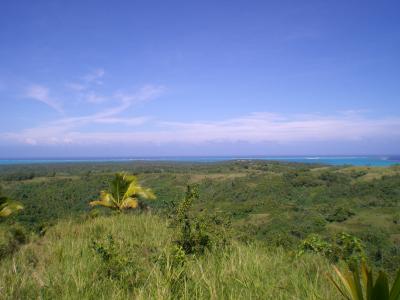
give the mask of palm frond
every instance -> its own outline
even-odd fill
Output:
[[[138,207],[138,201],[136,199],[132,198],[128,198],[124,199],[122,203],[120,208],[122,209],[126,209],[131,208],[133,209]]]
[[[149,189],[144,188],[134,182],[132,182],[127,191],[125,195],[128,197],[134,196],[138,196],[144,199],[154,200],[156,198],[154,193]]]
[[[89,203],[91,207],[92,206],[102,206],[112,208],[117,208],[113,195],[105,191],[101,191],[100,198],[99,200],[96,200]]]

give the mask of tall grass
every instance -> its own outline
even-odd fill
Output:
[[[174,234],[164,219],[150,215],[121,215],[113,217],[101,217],[80,223],[73,221],[63,221],[49,230],[46,235],[22,247],[14,256],[5,258],[0,264],[0,299],[7,299],[144,299],[338,299],[339,295],[326,277],[324,273],[332,271],[329,265],[322,257],[305,255],[299,258],[294,258],[285,251],[277,249],[271,250],[256,244],[247,245],[235,243],[228,247],[210,252],[200,256],[187,256],[172,243]]]

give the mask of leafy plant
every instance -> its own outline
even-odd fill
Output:
[[[91,247],[93,250],[101,260],[100,276],[104,276],[112,280],[115,280],[122,284],[126,284],[131,287],[134,287],[140,283],[140,269],[134,255],[130,255],[121,250],[121,247],[126,248],[124,247],[130,248],[124,240],[117,240],[109,233],[106,238],[98,240],[93,239]]]
[[[365,248],[363,244],[360,239],[354,236],[343,232],[336,235],[334,243],[338,257],[338,258],[343,260],[350,264],[350,266],[354,266],[358,264],[366,259]]]
[[[322,239],[319,235],[315,234],[312,234],[300,243],[299,249],[297,254],[300,255],[304,254],[306,252],[312,252],[320,254],[329,258],[333,256],[334,252],[333,245],[330,243]]]
[[[186,254],[203,253],[206,249],[211,247],[211,238],[207,231],[206,224],[205,222],[191,216],[189,211],[194,200],[199,198],[198,188],[196,185],[195,187],[187,186],[186,194],[184,199],[179,205],[176,212],[176,219],[175,221],[180,230],[180,236],[176,241],[177,245],[181,247]]]
[[[144,188],[140,186],[138,182],[137,177],[133,175],[129,175],[125,173],[117,173],[113,179],[110,184],[109,191],[101,191],[100,196],[100,200],[90,202],[90,206],[102,206],[110,208],[118,211],[122,211],[126,209],[135,208],[139,207],[139,198],[150,199],[154,199],[156,198],[153,192],[149,189]]]
[[[356,237],[346,233],[341,233],[336,235],[333,241],[331,242],[325,240],[320,236],[316,234],[312,234],[302,241],[299,247],[298,254],[299,256],[306,252],[312,252],[323,255],[333,262],[341,260],[345,261],[351,265],[351,266],[356,265],[360,262],[365,260],[366,256],[364,246],[360,240]]]
[[[333,276],[329,276],[330,279],[345,299],[352,300],[400,300],[400,269],[398,272],[393,285],[390,289],[386,273],[380,272],[376,280],[374,281],[372,270],[367,267],[365,263],[362,263],[361,268],[361,275],[360,272],[360,268],[350,268],[348,271],[342,272],[336,267],[333,267],[342,284],[342,286],[334,280]]]
[[[355,215],[355,214],[351,209],[344,207],[336,207],[326,218],[326,220],[330,222],[342,222]]]

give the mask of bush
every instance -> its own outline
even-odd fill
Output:
[[[346,220],[355,214],[351,209],[343,207],[336,207],[338,208],[334,208],[332,212],[326,216],[326,220],[329,222],[342,222]]]
[[[316,234],[311,234],[311,235],[301,242],[301,243],[298,250],[298,255],[302,255],[306,252],[311,252],[319,254],[324,256],[332,260],[335,256],[334,251],[335,253],[334,248],[332,244],[326,241],[320,236]]]
[[[177,240],[175,241],[177,245],[181,247],[186,254],[204,253],[205,250],[211,248],[211,238],[207,231],[206,221],[194,217],[190,215],[190,209],[194,200],[199,198],[198,190],[197,186],[193,188],[188,185],[186,194],[184,199],[179,205],[176,212],[176,216],[175,223],[179,230],[179,235]]]
[[[133,288],[139,284],[141,279],[140,276],[140,270],[131,247],[126,241],[119,240],[116,242],[113,236],[110,233],[105,239],[97,240],[92,240],[92,249],[101,260],[102,263],[100,276],[104,276],[109,279],[128,285],[129,288]],[[122,249],[127,249],[127,252],[120,250]]]
[[[178,206],[173,217],[172,226],[176,229],[177,237],[175,240],[175,244],[183,250],[187,254],[203,254],[207,250],[211,250],[216,247],[224,247],[229,244],[229,237],[228,230],[230,226],[230,222],[229,217],[201,210],[202,213],[192,211],[193,201],[199,199],[198,186],[187,186],[185,197]]]
[[[327,257],[330,261],[335,262],[341,260],[345,261],[351,265],[356,266],[360,261],[364,261],[366,259],[365,248],[360,239],[356,237],[346,233],[340,233],[335,236],[332,241],[324,240],[321,236],[314,234],[311,235],[301,242],[298,251],[298,255],[302,255],[306,252],[311,252],[319,254]]]
[[[350,174],[351,177],[355,179],[363,176],[367,174],[368,172],[364,170],[353,170]]]

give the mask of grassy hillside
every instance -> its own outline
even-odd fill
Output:
[[[63,221],[48,230],[45,236],[37,239],[22,247],[17,254],[2,261],[0,265],[0,287],[2,299],[125,299],[129,297],[140,299],[168,299],[175,298],[194,299],[337,299],[338,295],[324,275],[332,270],[328,262],[319,256],[306,255],[296,259],[283,249],[269,249],[257,243],[246,245],[234,242],[229,246],[202,255],[186,256],[175,251],[172,242],[174,235],[164,219],[154,215],[121,215],[110,217],[101,217],[78,223],[74,221]]]
[[[338,296],[324,274],[331,271],[331,264],[341,264],[363,256],[371,266],[393,275],[400,265],[400,166],[373,168],[344,166],[340,167],[259,161],[234,161],[207,164],[151,162],[14,166],[0,166],[0,183],[9,197],[21,201],[26,208],[14,216],[0,220],[0,297],[13,299],[34,298],[110,298],[187,298],[337,299]],[[152,189],[159,198],[154,202],[144,202],[149,207],[134,214],[114,216],[108,209],[91,209],[88,203],[99,196],[99,190],[106,189],[114,172],[125,171],[138,175],[141,184]],[[187,185],[198,185],[199,196],[190,208],[193,236],[206,244],[211,240],[213,245],[206,252],[184,253],[179,247],[179,229],[173,226],[177,208],[184,197]]]

